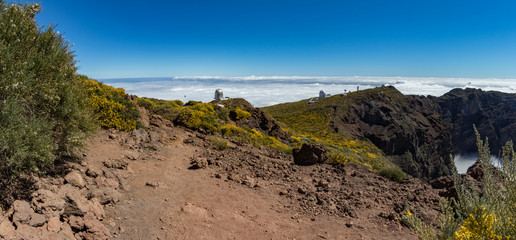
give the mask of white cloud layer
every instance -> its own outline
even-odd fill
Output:
[[[516,79],[489,79],[455,78],[373,77],[356,76],[346,77],[328,77],[322,76],[318,77],[296,76],[258,76],[236,77],[201,76],[184,76],[186,77],[162,78],[145,78],[111,79],[101,80],[106,84],[124,88],[127,92],[138,96],[172,100],[178,99],[185,102],[191,100],[207,102],[213,100],[215,90],[219,88],[223,90],[225,97],[239,97],[244,98],[256,107],[262,107],[287,102],[297,101],[318,96],[319,91],[323,90],[329,94],[338,94],[346,91],[356,91],[358,85],[360,89],[372,88],[383,85],[392,85],[404,94],[427,95],[440,96],[454,88],[480,88],[486,91],[492,90],[511,93],[516,93]]]

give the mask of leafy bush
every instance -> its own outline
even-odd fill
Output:
[[[176,123],[194,129],[202,129],[206,130],[210,132],[216,131],[220,123],[217,118],[217,114],[214,109],[212,104],[208,103],[194,102],[189,102],[186,107],[180,108],[178,116],[176,119]]]
[[[480,195],[466,183],[462,179],[455,169],[454,174],[455,187],[457,191],[458,197],[449,201],[446,199],[442,199],[441,207],[442,211],[441,222],[441,231],[437,233],[424,224],[414,215],[407,211],[408,215],[404,216],[404,220],[414,228],[425,239],[457,239],[461,240],[472,239],[514,239],[516,235],[516,195],[516,163],[513,161],[516,157],[512,142],[509,142],[503,147],[501,156],[503,160],[503,164],[501,168],[497,169],[491,163],[491,157],[487,139],[482,141],[476,127],[475,130],[480,160],[484,174],[482,194]]]
[[[351,156],[347,154],[346,154],[342,151],[341,151],[334,149],[332,150],[330,150],[328,154],[328,160],[332,163],[338,163],[345,164],[351,160],[352,160]]]
[[[136,108],[136,104],[128,100],[124,89],[120,88],[115,88],[85,77],[83,77],[84,84],[89,96],[89,102],[95,113],[100,125],[107,128],[114,128],[125,131],[130,131],[136,129],[139,124],[138,120],[139,118],[139,114]]]
[[[239,107],[234,108],[236,109],[230,111],[230,114],[229,114],[232,119],[236,121],[242,119],[246,119],[250,117],[251,117],[251,113],[247,112],[248,111],[243,110]]]
[[[229,146],[229,144],[227,140],[217,137],[211,137],[210,139],[211,143],[215,146],[216,149],[220,150],[224,150],[228,148]]]
[[[383,176],[393,181],[398,182],[402,181],[406,176],[406,174],[400,169],[396,167],[383,167],[385,168],[381,168],[378,173],[382,176]]]
[[[86,93],[82,90],[81,79],[77,76],[74,56],[66,40],[54,30],[53,26],[43,29],[36,25],[35,16],[40,10],[38,4],[8,4],[0,0],[0,176],[15,176],[28,171],[40,172],[52,164],[55,158],[62,155],[75,156],[83,144],[88,132],[94,128],[91,114],[87,106]]]
[[[250,143],[256,146],[267,146],[287,153],[291,153],[292,149],[288,146],[280,141],[276,138],[266,135],[254,129],[247,127],[239,127],[227,124],[230,115],[234,120],[248,118],[252,115],[247,111],[243,110],[242,108],[248,109],[253,107],[242,99],[235,99],[235,101],[226,101],[224,106],[218,104],[197,102],[198,101],[190,101],[185,104],[177,100],[173,101],[162,100],[147,98],[137,98],[137,105],[147,108],[151,114],[157,114],[172,121],[176,124],[195,130],[205,130],[210,133],[220,133],[224,136],[233,140]]]

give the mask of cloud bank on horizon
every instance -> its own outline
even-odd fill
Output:
[[[344,77],[322,76],[258,76],[236,77],[202,76],[182,76],[170,78],[132,78],[104,79],[100,81],[113,86],[124,88],[128,93],[143,97],[155,98],[169,100],[180,100],[184,102],[192,100],[207,102],[213,100],[215,89],[222,89],[225,97],[239,97],[244,98],[256,107],[263,107],[281,103],[297,101],[318,96],[319,91],[323,90],[328,94],[339,94],[348,91],[353,91],[377,87],[383,85],[392,85],[405,94],[440,96],[455,88],[479,88],[486,91],[498,91],[510,93],[516,93],[516,79],[476,78],[446,78],[390,77],[370,77],[358,76]]]

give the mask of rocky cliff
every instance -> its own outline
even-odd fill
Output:
[[[423,178],[434,178],[451,173],[451,161],[449,155],[453,150],[450,132],[447,126],[436,112],[437,104],[429,98],[416,96],[405,96],[393,87],[383,87],[351,94],[349,98],[352,102],[345,107],[334,106],[333,126],[336,132],[343,134],[351,133],[358,138],[367,138],[387,155],[406,172],[416,177]]]
[[[295,109],[300,112],[299,108],[305,108],[311,111],[327,115],[330,123],[327,131],[353,138],[369,141],[379,148],[407,173],[415,177],[431,179],[450,174],[453,162],[450,156],[452,154],[476,152],[476,140],[473,129],[475,124],[481,135],[489,138],[492,153],[496,154],[505,143],[516,138],[516,94],[512,94],[497,92],[488,92],[477,89],[455,89],[440,97],[404,95],[393,87],[380,87],[351,93],[344,95],[338,95],[322,99],[312,104],[289,103],[267,108],[267,112],[280,119],[295,119],[291,116],[286,118],[283,112]],[[298,124],[292,121],[286,124]],[[303,119],[299,115],[296,119]]]
[[[476,152],[476,139],[473,130],[475,124],[482,137],[488,137],[492,153],[496,154],[507,141],[516,139],[516,94],[511,94],[492,91],[483,91],[479,89],[469,89],[455,89],[440,97],[431,99],[439,106],[438,112],[442,115],[443,121],[449,126],[455,153],[467,153]]]

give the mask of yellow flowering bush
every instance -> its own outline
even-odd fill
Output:
[[[486,239],[516,239],[516,233],[515,220],[516,212],[516,165],[513,161],[516,157],[511,140],[503,147],[501,156],[503,160],[502,168],[495,168],[491,163],[491,156],[487,139],[482,141],[476,128],[474,128],[477,138],[477,145],[479,150],[480,162],[484,173],[482,195],[479,196],[476,191],[470,188],[468,183],[464,182],[455,169],[454,176],[455,187],[458,195],[457,199],[448,200],[443,198],[441,204],[442,216],[440,217],[441,225],[439,234],[434,232],[419,219],[409,212],[404,216],[404,220],[418,232],[423,239],[455,239],[459,240]]]
[[[138,122],[139,114],[136,108],[136,104],[133,103],[126,99],[126,94],[124,89],[112,87],[91,79],[85,79],[84,84],[89,96],[89,103],[93,109],[99,123],[102,127],[120,129],[118,130],[129,131],[136,129]]]
[[[497,221],[492,212],[490,213],[486,211],[485,207],[481,208],[476,208],[474,213],[470,214],[459,229],[454,235],[454,238],[458,240],[488,239],[495,240],[499,240],[504,239],[502,236],[495,233],[495,225]]]
[[[247,112],[248,111],[243,110],[239,107],[234,108],[236,109],[230,111],[230,114],[231,118],[235,120],[246,119],[250,117],[251,117],[251,113]]]
[[[207,130],[212,132],[217,130],[220,124],[218,119],[217,114],[214,109],[212,104],[208,103],[194,102],[188,102],[185,107],[181,107],[178,115],[175,121],[180,124],[189,128],[196,129],[202,129]]]

